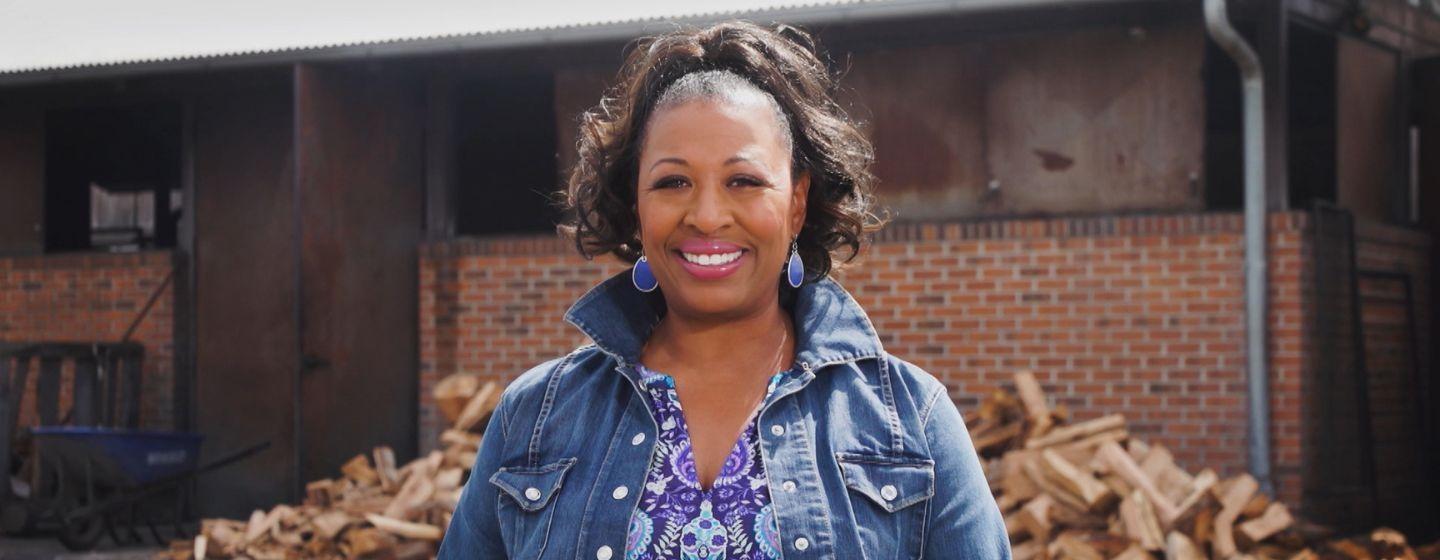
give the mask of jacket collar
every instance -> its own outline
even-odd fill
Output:
[[[850,294],[833,279],[827,277],[803,284],[796,290],[790,310],[796,330],[796,360],[810,368],[879,356],[882,350],[880,341],[867,315]],[[634,288],[628,268],[594,287],[573,304],[564,316],[565,320],[583,332],[602,350],[630,364],[637,362],[643,345],[664,313],[665,303],[659,291],[644,293]]]

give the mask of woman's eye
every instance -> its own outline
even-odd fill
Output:
[[[746,186],[762,186],[766,184],[757,178],[746,176],[738,176],[731,180],[731,185]]]
[[[653,188],[658,189],[676,188],[685,185],[685,179],[678,177],[667,177],[659,180],[653,184]]]

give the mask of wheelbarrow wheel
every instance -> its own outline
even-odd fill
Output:
[[[66,521],[59,535],[59,541],[71,551],[84,551],[93,549],[105,532],[106,522],[102,515],[92,515],[81,518]]]

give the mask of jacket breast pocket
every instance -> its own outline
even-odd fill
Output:
[[[510,558],[539,558],[543,553],[549,537],[550,526],[554,510],[555,496],[561,488],[567,471],[576,462],[576,458],[565,458],[553,463],[534,467],[501,467],[488,481],[498,488],[496,509],[502,538]]]
[[[899,558],[910,559],[919,558],[924,547],[927,509],[935,490],[934,461],[928,458],[872,454],[837,453],[836,457],[851,498],[850,503],[865,559],[873,560]]]

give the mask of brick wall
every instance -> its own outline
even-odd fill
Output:
[[[169,273],[172,260],[170,252],[148,252],[132,254],[84,253],[18,257],[0,257],[0,342],[118,342]],[[174,291],[171,284],[165,286],[149,313],[137,326],[130,340],[145,345],[145,361],[143,366],[141,424],[147,427],[169,427],[172,421]],[[33,419],[33,404],[28,402],[21,410]],[[32,394],[36,376],[31,374],[29,383]],[[67,380],[61,387],[67,392],[71,386]]]
[[[1032,369],[1048,391],[1082,420],[1111,412],[1125,412],[1135,435],[1171,447],[1178,461],[1192,470],[1211,465],[1223,474],[1240,473],[1246,465],[1243,300],[1243,218],[1237,213],[922,224],[895,224],[880,234],[865,259],[837,277],[870,314],[889,352],[914,362],[942,379],[963,411],[992,389],[1007,385],[1016,369]],[[595,283],[625,267],[609,257],[586,263],[567,242],[549,238],[456,240],[425,247],[420,263],[422,446],[434,441],[439,417],[429,400],[430,388],[445,375],[463,371],[507,380],[541,361],[568,351],[585,339],[560,318],[569,305]],[[1299,392],[1304,354],[1306,214],[1282,213],[1270,216],[1270,347],[1277,476],[1284,497],[1298,504],[1301,417]]]

